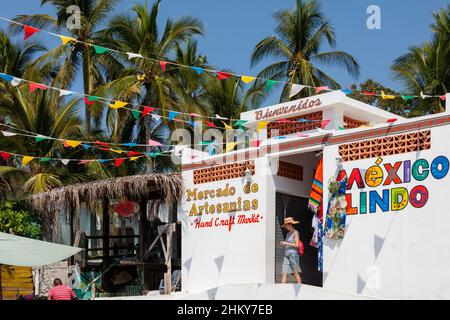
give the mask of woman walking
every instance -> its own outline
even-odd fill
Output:
[[[297,283],[301,283],[301,278],[300,276],[301,270],[299,262],[299,245],[300,241],[299,232],[295,229],[293,225],[300,222],[296,221],[291,217],[284,218],[284,223],[282,227],[286,228],[288,232],[285,241],[281,241],[281,246],[285,248],[283,264],[282,265],[281,279],[281,283],[286,283],[288,273],[292,274],[295,278]]]

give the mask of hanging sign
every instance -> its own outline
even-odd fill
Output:
[[[134,215],[138,210],[139,209],[138,204],[132,201],[124,201],[119,203],[114,206],[114,212],[118,213],[120,216],[125,217],[130,217]]]

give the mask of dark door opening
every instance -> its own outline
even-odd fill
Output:
[[[304,254],[300,259],[300,266],[302,270],[301,276],[303,284],[312,285],[322,287],[322,272],[318,271],[318,250],[310,245],[310,241],[314,231],[311,225],[313,216],[313,212],[308,209],[308,198],[304,198],[280,193],[276,192],[276,205],[275,242],[275,257],[276,261],[275,266],[275,282],[280,283],[281,268],[284,255],[284,249],[279,245],[281,241],[285,239],[286,235],[286,230],[281,226],[285,217],[292,217],[301,223],[294,225],[299,232],[301,240],[305,246]],[[295,283],[294,277],[288,274],[288,283]]]

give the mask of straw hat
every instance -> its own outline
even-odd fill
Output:
[[[284,222],[282,226],[280,227],[284,227],[288,224],[297,224],[300,222],[295,220],[291,217],[288,217],[284,219]]]

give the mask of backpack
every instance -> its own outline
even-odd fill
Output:
[[[299,253],[300,257],[304,255],[304,246],[303,242],[299,239],[298,247],[299,251]]]

